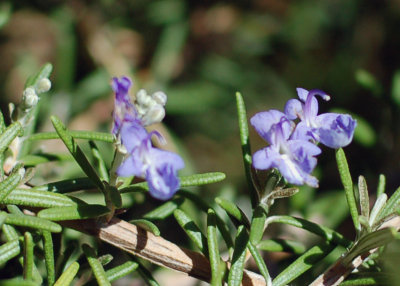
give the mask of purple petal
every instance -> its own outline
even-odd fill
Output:
[[[180,156],[172,152],[167,151],[155,148],[152,148],[149,153],[151,153],[148,155],[152,158],[150,160],[155,163],[153,164],[158,166],[167,164],[172,166],[174,169],[178,170],[184,168],[184,162]]]
[[[271,168],[273,161],[281,156],[279,153],[279,150],[276,150],[275,146],[269,146],[271,147],[264,148],[254,153],[252,158],[252,162],[255,169],[264,170]]]
[[[139,121],[135,120],[137,121],[124,122],[120,130],[121,141],[129,153],[131,153],[133,149],[140,145],[145,140],[151,141],[150,140],[150,138],[145,128],[141,125]]]
[[[299,88],[301,87],[297,88],[296,89],[298,96],[302,102],[305,102],[307,98],[309,91],[303,88]]]
[[[118,78],[114,77],[112,80],[112,88],[116,95],[116,101],[128,103],[130,101],[128,93],[130,88],[132,84],[131,80],[127,77],[123,76],[125,77]]]
[[[284,110],[284,112],[288,118],[288,119],[293,120],[297,118],[303,119],[303,105],[299,100],[295,99],[290,99],[286,104]]]
[[[305,173],[311,173],[317,164],[317,160],[314,156],[321,154],[321,149],[314,144],[310,142],[301,140],[288,140],[288,146],[292,154],[292,158]]]
[[[347,146],[352,140],[354,132],[356,126],[356,122],[351,116],[346,114],[326,113],[327,114],[322,114],[317,117],[316,122],[319,127],[316,131],[317,134],[321,143],[331,148],[335,148],[335,149]]]
[[[141,159],[136,156],[138,154],[132,154],[127,158],[126,158],[118,168],[116,172],[118,176],[124,177],[137,176],[142,177],[144,172],[145,168]]]
[[[292,140],[302,140],[307,141],[312,140],[316,140],[315,136],[312,131],[312,128],[308,127],[310,126],[307,126],[306,122],[302,121],[298,123],[293,133],[290,138]]]
[[[158,199],[163,200],[167,200],[171,198],[176,192],[179,188],[180,184],[177,174],[176,170],[173,166],[168,164],[165,164],[159,168],[149,168],[146,173],[146,179],[148,183],[149,187],[149,191],[152,196]]]
[[[262,112],[255,114],[250,120],[250,122],[262,138],[272,144],[272,137],[273,130],[270,129],[277,123],[282,122],[282,126],[281,127],[283,132],[283,136],[286,140],[289,137],[294,128],[294,124],[292,121],[288,120],[285,114],[277,110],[269,110],[271,111]]]

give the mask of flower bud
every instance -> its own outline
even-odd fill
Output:
[[[51,81],[47,78],[42,78],[38,83],[36,87],[36,91],[38,94],[46,92],[50,90],[51,86]]]
[[[29,87],[25,89],[23,93],[23,97],[22,99],[25,109],[27,109],[31,108],[37,104],[39,100],[39,98],[36,93],[34,88],[30,87]]]
[[[157,92],[156,92],[152,95],[152,99],[157,103],[163,105],[161,106],[165,106],[167,101],[167,96],[164,92],[160,91]]]

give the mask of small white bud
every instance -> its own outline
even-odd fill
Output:
[[[165,106],[167,101],[167,96],[164,92],[160,91],[157,92],[156,92],[152,95],[152,99],[157,103],[163,105],[161,106]]]
[[[151,98],[144,89],[142,89],[138,91],[136,95],[136,101],[138,105],[143,106],[148,106],[150,105],[152,100]]]
[[[38,103],[39,99],[39,98],[36,93],[34,88],[30,87],[29,87],[24,90],[22,99],[24,107],[27,109],[28,109],[34,106]]]
[[[143,125],[147,126],[152,124],[161,122],[165,116],[165,110],[162,105],[156,104],[149,108],[146,113],[143,117],[142,119]]]
[[[36,87],[36,91],[38,94],[46,92],[50,90],[51,86],[51,81],[47,78],[42,78],[38,83]]]

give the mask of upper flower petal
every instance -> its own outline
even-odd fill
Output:
[[[351,116],[346,114],[327,113],[317,116],[316,120],[319,127],[315,131],[321,143],[327,146],[335,149],[347,146],[352,140],[355,128],[357,124],[355,120]]]
[[[285,139],[289,138],[289,137],[292,132],[294,127],[294,123],[287,118],[285,114],[277,110],[269,110],[271,111],[260,112],[254,115],[250,120],[250,122],[262,138],[272,144],[273,138],[272,138],[274,131],[272,127],[277,123],[281,123],[282,132]]]
[[[130,88],[132,84],[131,80],[127,77],[123,76],[125,77],[118,78],[114,77],[112,80],[112,85],[111,83],[112,88],[116,95],[116,101],[122,101],[126,103],[130,102],[129,94],[128,93]]]
[[[288,119],[293,120],[297,118],[303,119],[303,103],[300,101],[296,99],[289,99],[284,108],[284,112],[288,118]]]

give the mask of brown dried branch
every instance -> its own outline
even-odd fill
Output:
[[[94,220],[70,221],[62,223],[63,225],[89,234],[97,237],[101,240],[125,251],[149,261],[155,264],[185,273],[200,280],[207,281],[211,281],[211,273],[209,261],[203,254],[180,247],[173,243],[163,238],[127,222],[114,217],[108,224],[100,225]],[[242,281],[242,285],[247,286],[262,286],[266,285],[264,278],[260,275],[250,271],[245,270]]]

